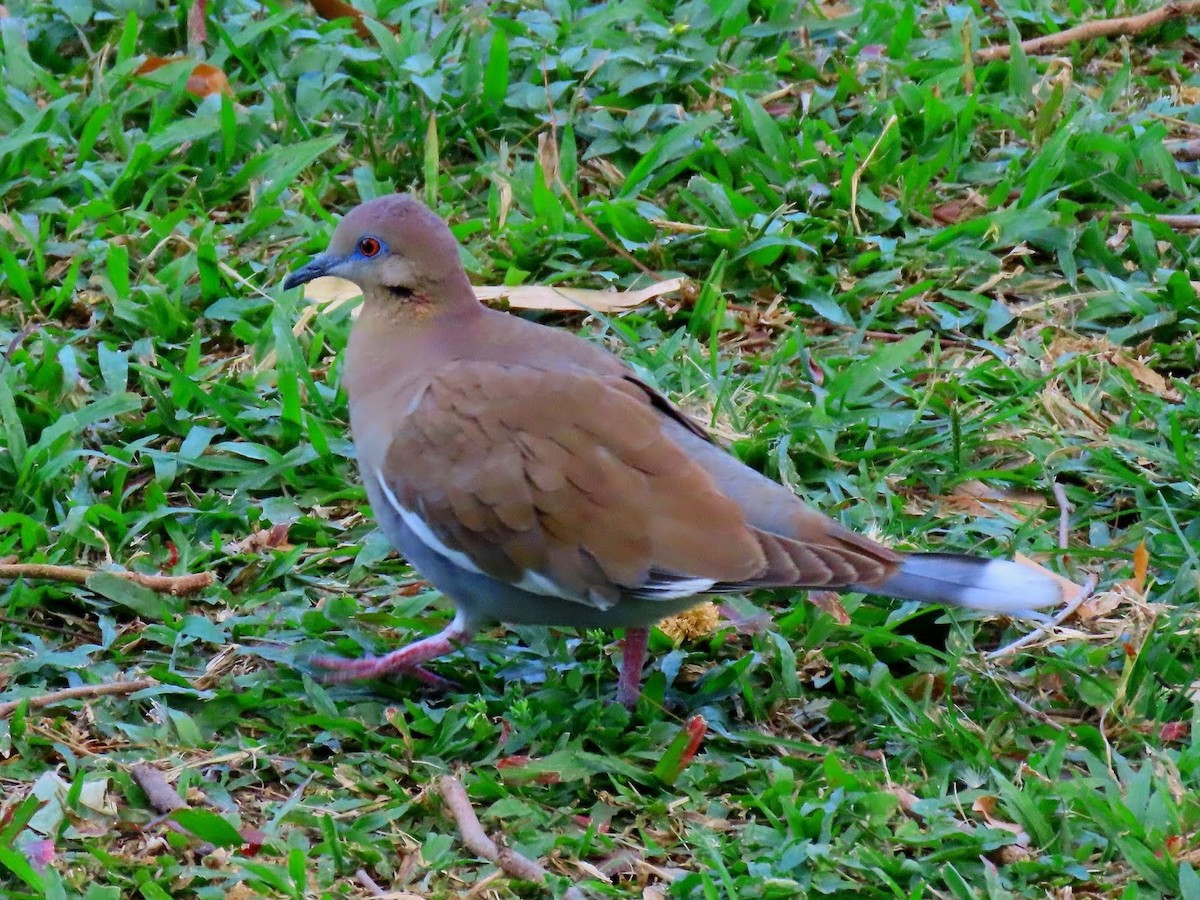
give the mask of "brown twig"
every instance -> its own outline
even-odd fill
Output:
[[[1191,230],[1200,229],[1200,214],[1166,214],[1146,213],[1127,211],[1117,211],[1113,212],[1096,212],[1095,217],[1099,218],[1109,215],[1116,219],[1124,221],[1131,221],[1141,218],[1150,218],[1171,228],[1182,230]]]
[[[130,694],[146,688],[156,686],[159,682],[149,677],[127,681],[99,683],[64,689],[48,693],[0,703],[0,719],[6,718],[23,702],[28,701],[30,709],[37,709],[76,699],[92,699],[104,696],[117,696]]]
[[[33,628],[60,634],[73,636],[77,637],[79,633],[78,629],[70,629],[59,626],[55,626],[18,617],[0,615],[0,623],[12,624],[22,627]]]
[[[1059,549],[1068,550],[1070,529],[1070,514],[1074,508],[1066,496],[1064,487],[1055,480],[1052,484],[1052,491],[1059,509],[1058,539]]]
[[[177,596],[195,593],[213,584],[215,577],[207,572],[175,576],[165,575],[154,575],[135,572],[110,572],[115,576],[125,579],[159,593],[166,593]],[[100,571],[81,567],[44,564],[0,564],[0,579],[27,578],[58,581],[84,585],[90,577]]]
[[[383,896],[385,892],[364,869],[361,868],[356,871],[355,880],[359,882],[370,896]]]
[[[541,864],[507,847],[500,847],[486,834],[473,809],[464,786],[457,778],[447,774],[438,780],[438,791],[460,830],[464,845],[476,855],[493,863],[511,877],[533,882],[544,886],[548,872]],[[575,888],[570,888],[563,897],[582,899],[582,894]]]
[[[341,0],[312,0],[312,6],[321,17],[328,20],[335,20],[341,18],[349,18],[356,33],[362,38],[368,40],[374,40],[373,33],[365,23],[366,16],[350,4]],[[399,29],[395,26],[380,21],[381,25],[394,33],[399,33]]]
[[[1200,13],[1200,0],[1189,0],[1189,2],[1169,2],[1158,9],[1134,16],[1091,21],[1056,33],[1022,41],[1020,46],[1026,55],[1044,55],[1073,42],[1092,40],[1096,38],[1138,34],[1171,20],[1189,17]],[[1006,44],[983,48],[976,53],[977,60],[984,62],[999,59],[1007,59],[1011,53],[1011,45]]]
[[[422,895],[405,891],[385,891],[370,875],[365,869],[361,868],[355,872],[355,879],[369,895],[385,898],[389,900],[426,900]]]
[[[130,771],[134,779],[146,794],[152,808],[164,817],[161,821],[170,830],[192,838],[193,834],[177,822],[167,817],[176,810],[187,808],[187,804],[167,781],[161,771],[147,763],[136,763]],[[213,852],[215,848],[211,843],[203,842],[195,848],[198,855],[203,856]]]
[[[556,182],[562,190],[565,197],[577,216],[587,228],[600,238],[610,250],[628,262],[644,274],[657,281],[662,280],[661,276],[654,270],[646,266],[602,231],[584,211],[581,205],[564,183],[560,175],[556,177]]]
[[[130,771],[134,779],[146,794],[153,809],[160,814],[169,814],[175,810],[188,806],[185,802],[170,785],[161,771],[147,763],[142,762],[134,765]]]
[[[1020,697],[1014,692],[1010,693],[1010,698],[1018,708],[1049,726],[1057,730],[1064,730],[1064,726],[1059,722],[1054,719],[1048,714],[1036,708]]]
[[[1156,214],[1152,217],[1159,222],[1171,228],[1182,230],[1193,230],[1200,229],[1200,215],[1194,214]]]

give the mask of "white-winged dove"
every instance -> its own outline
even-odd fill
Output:
[[[442,632],[376,658],[316,660],[336,678],[370,677],[399,671],[438,681],[420,665],[469,641],[482,625],[502,623],[626,629],[617,698],[630,705],[638,698],[648,627],[703,600],[706,594],[766,588],[817,588],[860,592],[1013,614],[1062,602],[1062,591],[1054,578],[1016,562],[945,553],[907,554],[885,548],[809,508],[790,491],[738,461],[612,354],[580,337],[488,308],[477,301],[462,265],[456,240],[442,220],[411,196],[393,195],[366,202],[347,213],[335,230],[328,250],[286,278],[285,289],[327,274],[349,279],[363,290],[364,303],[347,348],[345,378],[360,472],[380,527],[409,562],[456,605],[456,617]]]

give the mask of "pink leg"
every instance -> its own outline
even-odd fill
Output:
[[[312,664],[327,671],[329,681],[340,682],[363,678],[375,678],[394,672],[410,674],[431,685],[445,687],[453,683],[422,668],[421,664],[449,653],[471,640],[472,634],[457,617],[443,631],[381,656],[368,656],[355,659],[327,656],[318,656],[311,659]]]
[[[648,639],[648,628],[627,628],[621,642],[622,652],[622,660],[618,683],[617,700],[631,710],[635,707],[641,694],[641,683],[642,671],[646,655]]]

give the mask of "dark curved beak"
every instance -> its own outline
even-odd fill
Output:
[[[339,261],[328,253],[323,253],[316,256],[309,262],[301,268],[290,273],[283,281],[283,289],[288,290],[311,281],[316,278],[326,275],[336,266]]]

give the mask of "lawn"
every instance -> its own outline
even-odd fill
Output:
[[[327,20],[298,0],[211,0],[202,35],[184,5],[138,0],[7,0],[0,8],[0,574],[0,898],[159,898],[563,896],[749,898],[1200,898],[1200,775],[1197,613],[1200,572],[1200,204],[1200,16],[1003,60],[979,51],[1160,4],[1059,0],[761,2],[360,0],[378,20]],[[374,525],[354,464],[341,371],[354,302],[324,306],[279,282],[326,242],[338,214],[391,191],[415,192],[452,223],[475,285],[638,289],[683,276],[682,289],[612,314],[521,311],[609,346],[738,454],[843,522],[898,547],[1026,556],[1094,591],[1066,621],[1006,650],[1037,624],[849,595],[819,607],[788,591],[735,601],[732,617],[653,632],[646,694],[633,713],[616,704],[615,634],[499,627],[431,668],[457,685],[439,694],[410,679],[331,685],[305,661],[315,653],[376,653],[445,626],[452,606],[394,555]],[[459,781],[486,832],[547,869],[545,887],[511,877],[468,845],[439,785]],[[115,573],[181,576],[174,593]],[[147,58],[190,58],[147,72]],[[702,730],[695,759],[680,751]]]

